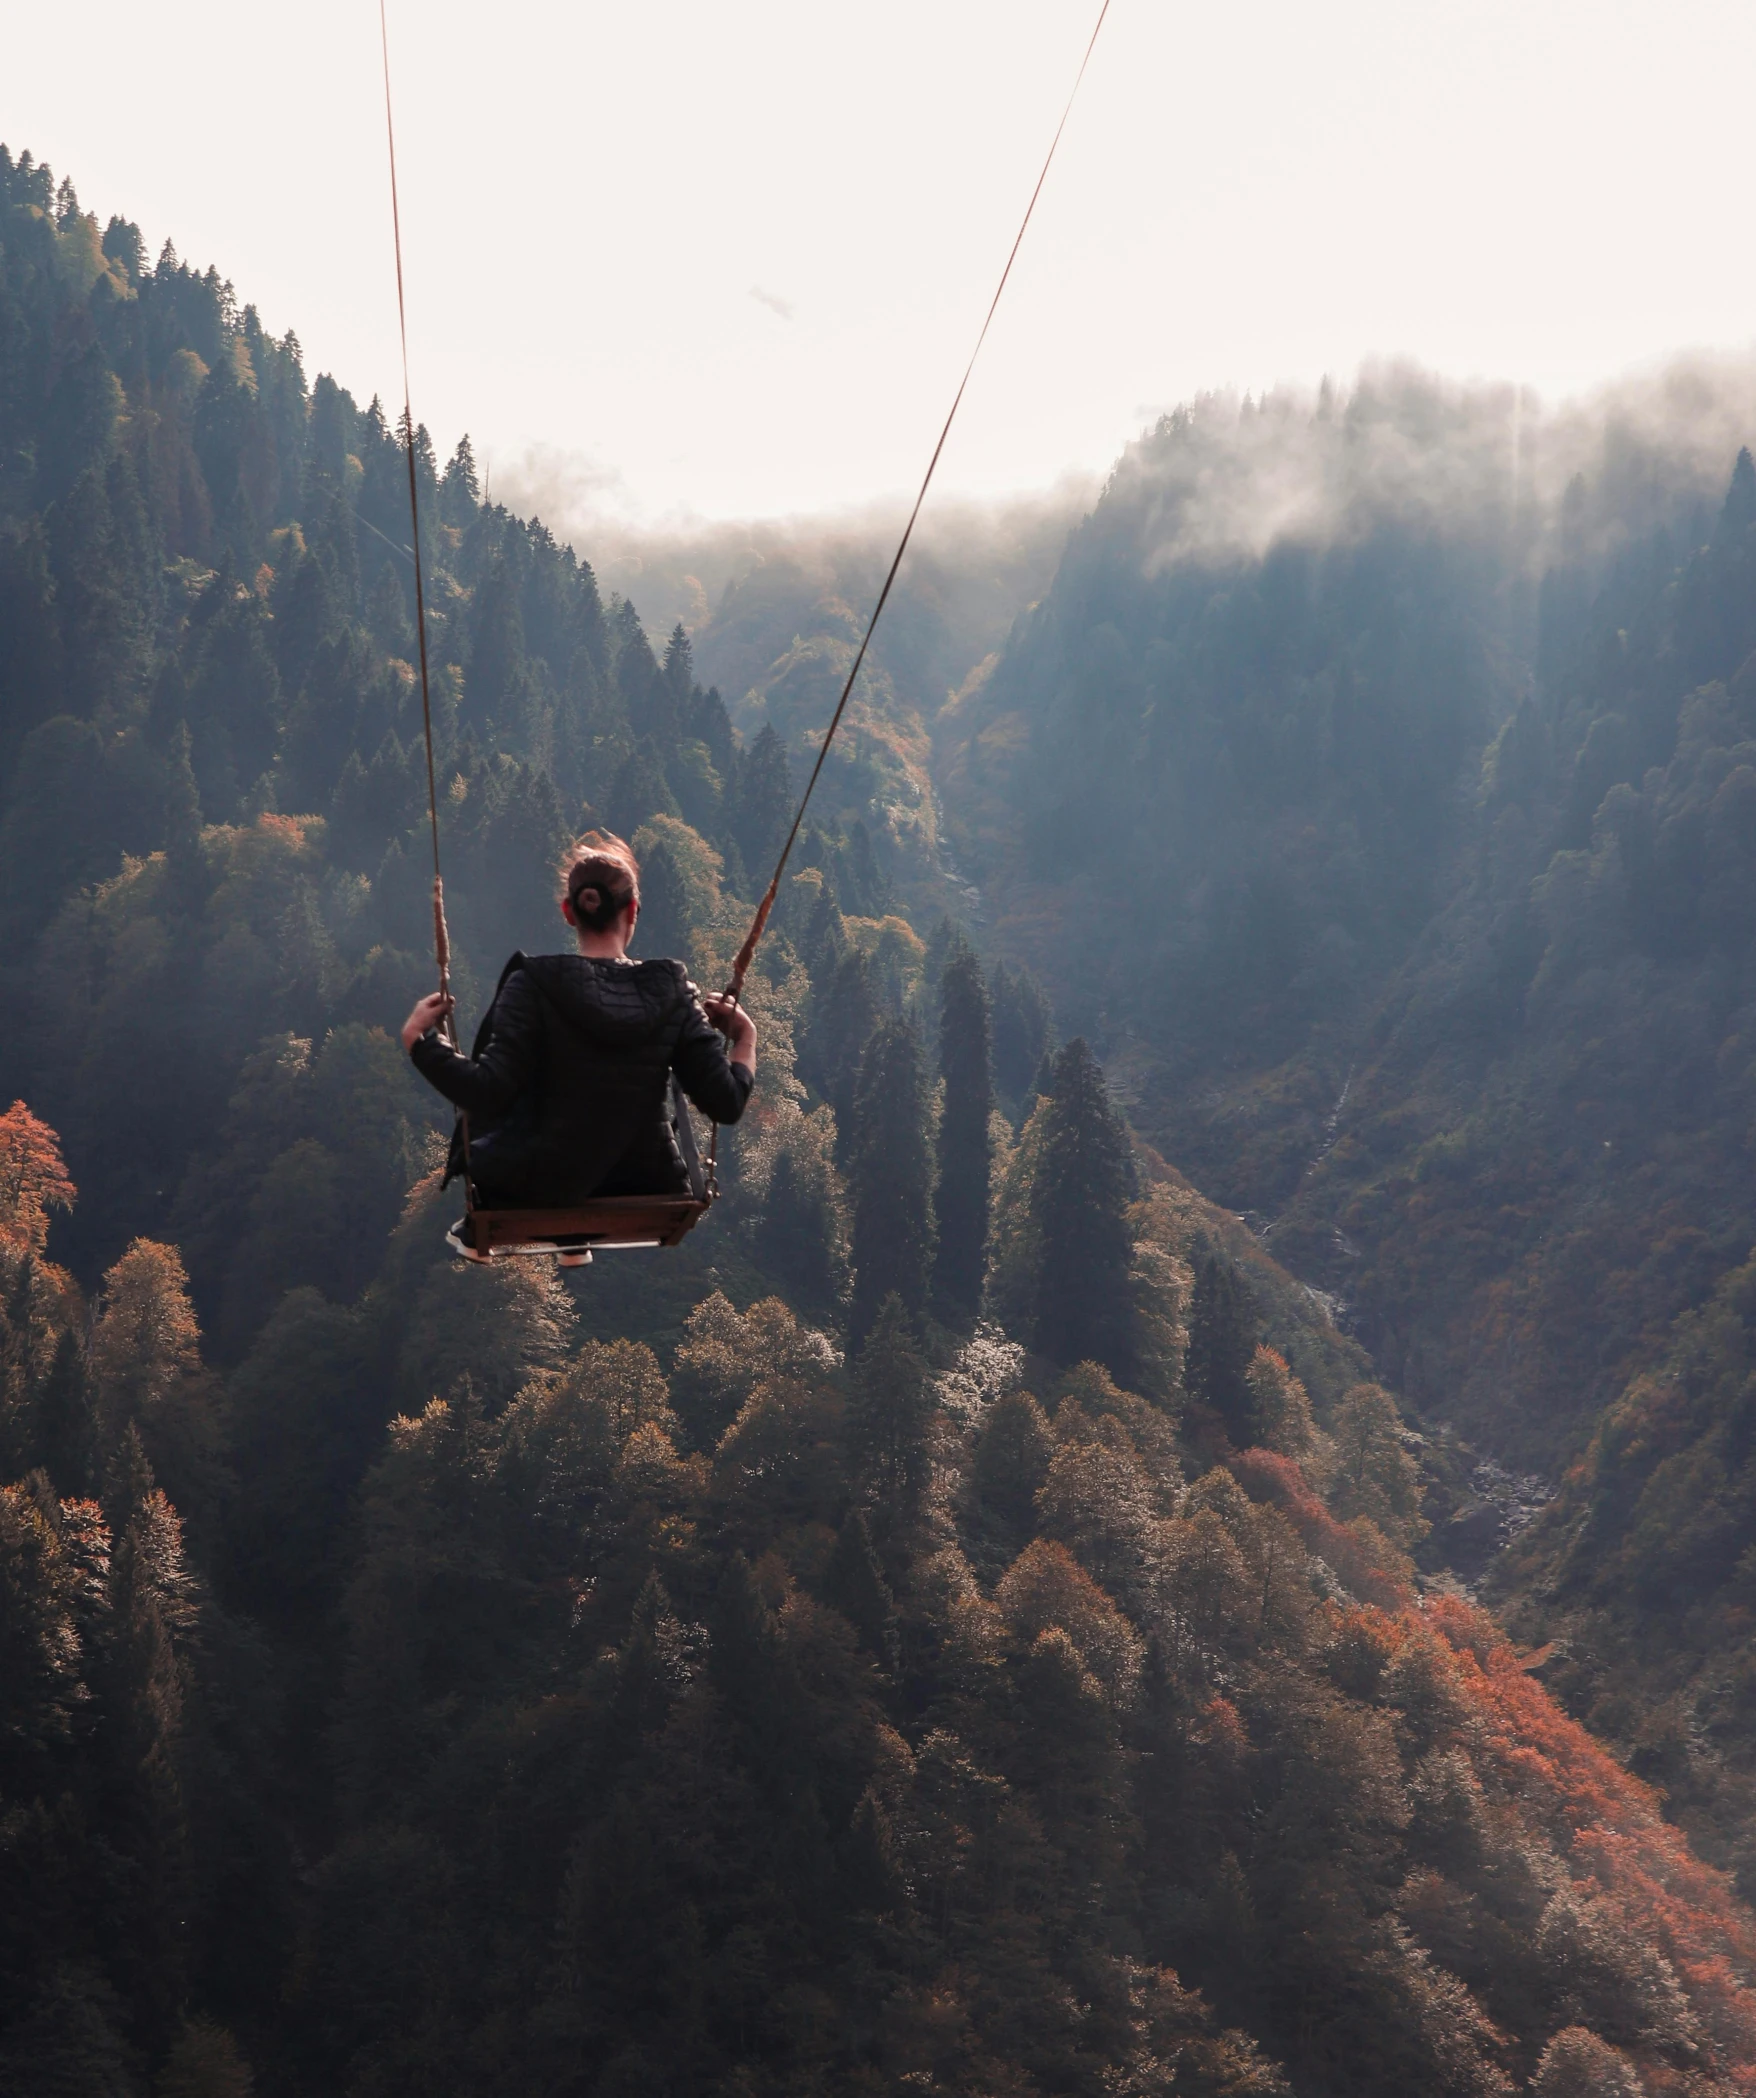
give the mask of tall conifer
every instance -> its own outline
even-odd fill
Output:
[[[1245,1447],[1258,1440],[1258,1400],[1249,1377],[1258,1339],[1258,1323],[1248,1290],[1233,1265],[1210,1247],[1196,1261],[1185,1379],[1191,1394],[1213,1408],[1235,1445]]]
[[[1002,965],[995,968],[991,982],[993,1055],[997,1088],[1010,1104],[1024,1100],[1049,1044],[1048,1006],[1039,986],[1027,971],[1009,972]]]
[[[689,932],[687,895],[681,874],[668,847],[659,842],[648,851],[641,864],[641,907],[635,943],[642,957],[689,960]]]
[[[940,1128],[936,1209],[939,1235],[934,1276],[934,1298],[941,1315],[955,1323],[972,1323],[980,1311],[988,1232],[992,1154],[989,1123],[994,1104],[989,997],[976,954],[960,941],[953,948],[941,973],[939,1065],[944,1088]]]
[[[885,1020],[873,1032],[862,1057],[852,1105],[850,1152],[855,1274],[851,1326],[856,1342],[870,1333],[885,1300],[894,1293],[909,1312],[918,1316],[925,1308],[933,1258],[932,1165],[928,1104],[918,1032],[909,1020]]]
[[[851,1158],[854,1134],[854,1099],[862,1057],[878,1020],[878,1005],[866,956],[855,947],[843,954],[827,984],[814,983],[812,1012],[805,1044],[807,1077],[834,1109],[838,1127],[838,1154],[844,1165]]]
[[[915,1341],[902,1299],[893,1292],[883,1300],[855,1367],[848,1417],[853,1452],[861,1477],[873,1497],[878,1537],[892,1543],[905,1536],[923,1511],[930,1478],[934,1396],[927,1363]]]
[[[1112,1105],[1102,1072],[1084,1039],[1075,1038],[1055,1058],[1051,1102],[1043,1159],[1033,1194],[1032,1209],[1041,1234],[1041,1264],[1037,1289],[1037,1347],[1052,1358],[1069,1363],[1092,1359],[1125,1376],[1131,1355],[1130,1237],[1124,1211],[1137,1189],[1126,1127]]]
[[[732,829],[752,881],[765,888],[770,869],[779,852],[793,814],[793,786],[785,746],[771,722],[766,724],[737,766],[736,789],[732,803]]]
[[[464,531],[473,522],[480,499],[480,483],[470,439],[467,433],[461,437],[452,458],[447,465],[440,486],[440,514],[444,523]]]

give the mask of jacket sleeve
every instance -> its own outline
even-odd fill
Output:
[[[501,987],[493,1009],[491,1032],[478,1057],[465,1057],[434,1030],[418,1039],[409,1053],[416,1068],[439,1093],[467,1112],[489,1117],[503,1114],[537,1075],[541,1046],[540,995],[526,973],[516,969]]]
[[[689,1100],[715,1123],[734,1124],[741,1118],[753,1088],[754,1078],[748,1067],[730,1062],[723,1037],[710,1023],[692,984],[689,1003],[672,1060],[675,1074]]]

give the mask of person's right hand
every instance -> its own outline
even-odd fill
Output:
[[[711,1024],[727,1037],[729,1050],[735,1060],[751,1060],[737,1055],[740,1051],[755,1052],[756,1032],[751,1016],[730,993],[718,993],[703,999],[703,1007]]]
[[[413,1007],[401,1030],[401,1041],[405,1052],[410,1051],[416,1041],[455,1009],[455,999],[447,993],[435,992],[424,997]]]

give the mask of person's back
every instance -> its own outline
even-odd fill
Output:
[[[671,1076],[700,1110],[719,1123],[739,1120],[754,1081],[755,1032],[746,1014],[723,998],[703,1003],[678,960],[632,961],[625,952],[638,916],[638,868],[623,841],[592,833],[573,849],[564,868],[563,914],[575,929],[579,953],[511,958],[468,1058],[461,1055],[436,1031],[449,1006],[436,994],[418,1003],[403,1030],[404,1043],[421,1074],[469,1117],[469,1170],[481,1200],[496,1207],[569,1207],[595,1196],[686,1192],[689,1182],[673,1118]],[[460,1131],[445,1177],[464,1170]]]

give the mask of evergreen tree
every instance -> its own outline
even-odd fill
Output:
[[[471,645],[465,691],[465,719],[480,729],[504,731],[521,716],[529,677],[520,591],[509,561],[498,559],[478,587],[471,609]]]
[[[403,583],[393,564],[386,562],[369,594],[367,609],[367,621],[375,640],[390,654],[406,658],[413,648],[415,639],[413,623]]]
[[[1008,971],[1002,963],[994,968],[991,983],[994,1076],[999,1093],[1014,1106],[1024,1101],[1050,1044],[1047,1002],[1035,979],[1026,970]]]
[[[914,1316],[925,1310],[933,1255],[932,1164],[928,1102],[918,1032],[909,1020],[886,1020],[875,1029],[862,1056],[852,1105],[849,1173],[853,1210],[852,1253],[855,1271],[851,1323],[855,1340],[863,1340],[872,1330],[881,1306],[894,1294]]]
[[[1053,1433],[1038,1401],[1029,1392],[1010,1392],[999,1397],[987,1413],[975,1451],[971,1480],[983,1507],[999,1518],[1016,1537],[1028,1538],[1036,1528],[1036,1496],[1046,1478],[1055,1447]]]
[[[934,1275],[934,1300],[942,1316],[952,1323],[972,1323],[980,1311],[988,1237],[992,1159],[990,1124],[994,1101],[991,1059],[990,1003],[978,960],[969,946],[959,943],[945,961],[940,980],[939,1066],[944,1087],[939,1134],[939,1168],[935,1206],[939,1234]]]
[[[267,622],[257,599],[237,600],[224,568],[197,608],[203,635],[195,654],[188,701],[194,763],[204,804],[218,813],[235,814],[239,797],[249,795],[273,761],[283,725],[282,685],[267,643]]]
[[[843,893],[849,897],[852,908],[861,915],[882,916],[890,909],[893,899],[891,883],[874,847],[870,833],[863,820],[856,818],[848,830],[844,851],[839,855],[838,876]]]
[[[656,708],[655,730],[668,745],[673,744],[687,732],[695,692],[692,645],[683,624],[677,622],[668,639],[655,692]]]
[[[751,879],[765,886],[793,816],[794,793],[786,750],[772,722],[767,723],[738,763],[731,807],[731,827]]]
[[[815,884],[808,910],[794,940],[814,985],[830,986],[848,951],[844,924],[832,884],[826,876]]]
[[[789,1301],[812,1318],[835,1318],[845,1306],[848,1259],[842,1200],[825,1114],[819,1113],[795,1122],[778,1153],[755,1235],[755,1254],[764,1271],[782,1285]]]
[[[668,847],[661,842],[652,846],[641,861],[641,904],[635,943],[642,957],[690,960],[690,935],[687,892],[675,860]]]
[[[106,257],[121,263],[131,280],[138,280],[145,266],[142,236],[138,225],[112,215],[104,234],[102,248]]]
[[[607,638],[613,660],[614,687],[630,722],[645,726],[650,720],[654,687],[660,677],[660,670],[633,604],[624,598],[614,612],[608,626]]]
[[[893,1598],[873,1544],[865,1512],[856,1506],[843,1521],[825,1573],[825,1593],[853,1626],[866,1650],[885,1668],[894,1671],[899,1657],[898,1621]]]
[[[936,1404],[928,1365],[916,1342],[902,1298],[893,1293],[884,1298],[855,1366],[848,1411],[849,1444],[858,1471],[872,1499],[881,1537],[891,1542],[905,1538],[923,1513],[931,1475],[933,1426]]]
[[[1235,1266],[1210,1246],[1197,1259],[1185,1378],[1190,1393],[1217,1413],[1233,1443],[1244,1448],[1259,1440],[1258,1395],[1250,1377],[1259,1336],[1258,1322],[1249,1291]]]
[[[1041,1234],[1035,1345],[1052,1359],[1071,1364],[1087,1359],[1103,1363],[1125,1381],[1132,1354],[1132,1312],[1129,1282],[1132,1244],[1125,1213],[1137,1186],[1126,1126],[1112,1105],[1101,1069],[1083,1039],[1075,1038],[1057,1056],[1042,1160],[1032,1193],[1031,1212]]]
[[[196,1620],[195,1588],[184,1564],[181,1521],[165,1494],[157,1487],[137,1431],[130,1424],[113,1454],[104,1506],[114,1541],[109,1570],[105,1650],[100,1676],[111,1797],[108,1827],[133,1862],[124,1926],[132,1992],[149,2031],[167,2021],[183,1990],[187,1941],[179,1923],[188,1902],[187,1803],[184,1780],[185,1708],[189,1684],[183,1645]]]
[[[89,1494],[96,1479],[97,1428],[86,1361],[76,1336],[71,1329],[61,1332],[50,1360],[38,1383],[32,1408],[35,1456],[49,1476],[58,1494],[65,1498]]]
[[[748,1734],[759,1758],[769,1764],[772,1782],[785,1748],[785,1695],[791,1684],[776,1620],[743,1554],[733,1553],[722,1574],[709,1619],[711,1678],[736,1726]]]
[[[687,724],[688,733],[704,745],[724,790],[731,785],[737,755],[736,739],[729,715],[717,687],[711,687],[704,693],[697,691],[692,695]]]
[[[1351,1387],[1337,1407],[1334,1419],[1337,1470],[1335,1500],[1339,1513],[1368,1518],[1404,1546],[1413,1546],[1428,1528],[1419,1511],[1423,1489],[1416,1463],[1402,1444],[1402,1424],[1393,1398],[1377,1384],[1363,1383]]]
[[[827,981],[814,981],[811,1014],[804,1047],[805,1075],[836,1112],[840,1157],[850,1159],[854,1127],[854,1097],[862,1058],[879,1020],[878,1004],[866,956],[858,948],[846,950]]]
[[[649,819],[659,815],[679,816],[681,812],[667,782],[662,761],[652,737],[642,737],[618,769],[607,795],[606,818],[613,832],[630,839]]]
[[[460,439],[453,456],[446,468],[440,486],[439,514],[443,524],[465,531],[473,522],[480,499],[480,486],[471,440],[466,432]]]

